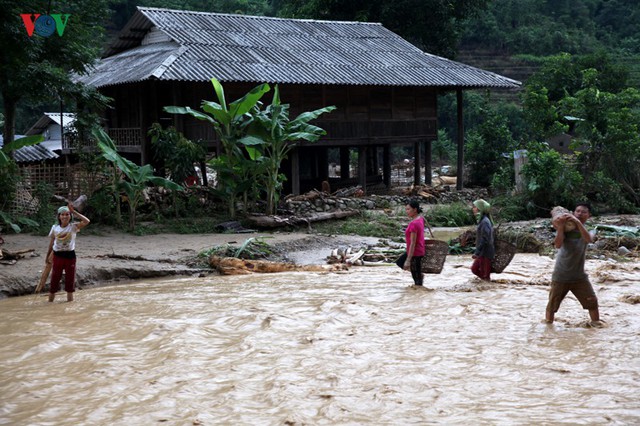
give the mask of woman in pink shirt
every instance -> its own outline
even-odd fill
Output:
[[[425,218],[418,215],[423,212],[418,201],[412,199],[405,207],[406,212],[411,220],[405,231],[406,248],[406,253],[401,256],[396,262],[400,267],[411,272],[415,285],[422,286],[424,275],[421,270],[422,259],[425,254],[424,231],[425,225],[433,237],[431,228]]]

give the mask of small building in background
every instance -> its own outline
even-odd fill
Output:
[[[72,129],[75,121],[75,113],[45,112],[41,118],[26,132],[26,136],[39,135],[43,135],[45,140],[38,145],[43,146],[57,154],[61,154],[63,138],[62,135]]]
[[[54,160],[59,158],[59,154],[48,148],[42,143],[35,145],[22,147],[12,152],[13,159],[20,166],[39,163],[49,160]],[[0,148],[3,146],[5,142],[2,135],[0,135]],[[16,140],[25,137],[25,135],[15,135],[13,140]]]

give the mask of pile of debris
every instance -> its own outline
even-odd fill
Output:
[[[255,273],[273,273],[295,271],[320,272],[335,272],[349,269],[347,264],[323,265],[297,265],[292,263],[263,260],[240,259],[235,257],[223,257],[212,255],[209,259],[209,266],[217,271],[222,275],[243,275]]]
[[[402,191],[403,195],[414,198],[418,197],[422,198],[422,202],[434,204],[448,204],[456,202],[470,203],[477,199],[481,198],[485,199],[490,197],[486,188],[464,188],[460,190],[454,190],[457,178],[453,177],[441,176],[433,179],[433,185],[413,185],[407,188]]]
[[[15,264],[18,260],[23,258],[28,255],[35,256],[35,249],[32,248],[28,249],[23,249],[15,251],[11,251],[4,249],[0,248],[0,264],[5,264],[10,265]],[[0,244],[4,243],[4,239],[0,238]]]
[[[395,264],[395,260],[404,252],[404,248],[385,247],[362,249],[358,251],[353,251],[351,247],[347,247],[346,249],[342,248],[333,249],[327,259],[327,263],[332,265],[339,264],[366,266],[387,266]]]

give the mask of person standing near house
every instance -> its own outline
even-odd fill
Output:
[[[405,206],[405,210],[408,216],[411,220],[405,231],[406,251],[395,263],[404,270],[410,270],[415,286],[422,286],[424,277],[421,267],[422,259],[425,254],[424,231],[425,226],[427,227],[432,237],[433,237],[432,229],[424,217],[418,215],[423,211],[418,201],[412,200]]]
[[[52,272],[50,285],[49,302],[53,302],[56,294],[59,290],[63,270],[65,274],[65,290],[67,293],[67,301],[73,301],[73,294],[75,291],[75,277],[76,261],[75,246],[76,234],[90,223],[89,219],[75,210],[72,203],[68,203],[68,206],[63,206],[58,209],[57,214],[57,224],[53,225],[49,234],[50,242],[46,258],[47,263],[52,262]],[[71,222],[74,215],[81,222]]]
[[[474,261],[471,267],[472,273],[483,280],[490,281],[491,263],[495,255],[495,246],[493,225],[490,214],[490,204],[486,201],[482,199],[478,199],[473,202],[473,213],[481,216],[477,227],[476,240],[476,247],[472,257]]]
[[[587,245],[595,239],[595,232],[590,233],[584,225],[591,216],[591,206],[587,203],[579,203],[573,213],[563,213],[552,222],[556,229],[555,246],[558,250],[552,276],[552,280],[546,312],[545,321],[553,324],[555,313],[570,290],[581,304],[584,309],[588,310],[593,325],[601,325],[597,297],[587,275],[584,270]],[[573,222],[575,230],[565,231],[566,222]]]

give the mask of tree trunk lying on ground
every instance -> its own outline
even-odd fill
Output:
[[[210,256],[209,263],[211,267],[216,269],[221,275],[236,275],[256,273],[270,273],[292,271],[332,272],[330,271],[348,270],[347,264],[327,265],[296,265],[291,263],[277,262],[262,260],[251,260],[228,257]]]
[[[305,217],[295,216],[281,217],[283,216],[268,216],[250,215],[246,218],[253,226],[260,227],[273,228],[287,226],[296,226],[304,224],[308,226],[313,222],[335,219],[339,219],[354,216],[360,214],[360,212],[356,210],[344,210],[346,211],[326,212],[315,213]]]
[[[32,248],[30,249],[23,249],[15,251],[11,251],[4,249],[5,250],[0,250],[0,259],[7,260],[17,260],[24,257],[28,253],[34,252],[36,250]]]
[[[72,202],[74,209],[81,213],[85,210],[87,203],[87,195],[80,195],[77,199]],[[71,201],[64,197],[57,195],[52,195],[51,200],[61,204],[67,204]]]

